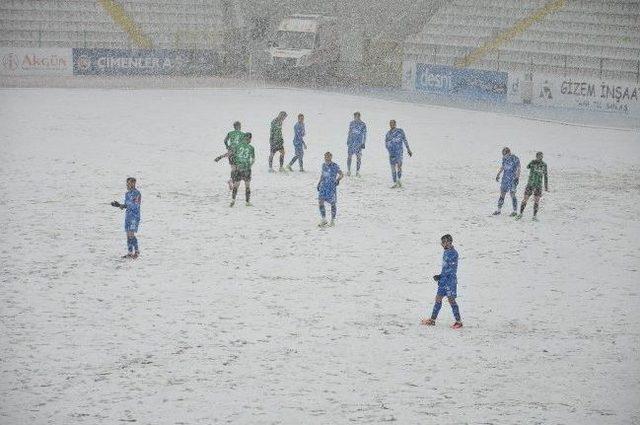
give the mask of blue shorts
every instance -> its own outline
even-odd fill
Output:
[[[438,285],[437,295],[440,296],[453,297],[454,299],[457,295],[457,284],[453,283],[453,284]]]
[[[361,154],[362,149],[362,145],[356,145],[354,146],[348,146],[348,155],[357,155]]]
[[[508,192],[516,192],[518,182],[516,178],[509,179],[505,179],[503,178],[501,182],[500,190],[505,193]]]
[[[138,217],[126,217],[125,219],[125,223],[124,227],[126,232],[136,232],[138,231],[139,221],[140,221]]]
[[[402,164],[403,160],[403,153],[401,152],[397,152],[395,153],[390,153],[389,156],[389,161],[391,165]]]
[[[337,195],[336,191],[328,192],[329,191],[324,191],[323,193],[322,189],[319,193],[318,199],[319,201],[323,201],[331,204],[335,204],[337,201]]]

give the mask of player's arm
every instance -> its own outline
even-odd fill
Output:
[[[545,191],[548,191],[548,176],[547,167],[545,163],[544,170],[544,175],[543,173],[544,179]]]
[[[255,150],[252,146],[251,152],[250,150],[251,165],[252,167],[255,162]]]
[[[230,153],[228,150],[226,153],[215,158],[214,161],[217,162],[226,157],[229,157]]]
[[[336,185],[339,185],[340,181],[343,177],[344,175],[342,171],[340,170],[338,170],[336,182]]]
[[[409,146],[408,141],[404,132],[404,131],[402,132],[403,138],[403,142],[405,146],[410,157],[412,156],[412,152]]]
[[[501,166],[498,171],[496,178],[496,181],[499,181],[501,173],[503,172],[504,168],[504,166]]]
[[[230,134],[228,133],[225,138],[224,140],[224,144],[227,149],[229,149],[229,144]]]
[[[362,149],[365,149],[366,140],[367,136],[367,130],[366,125],[363,125],[363,134],[362,145]]]
[[[126,206],[125,205],[120,203],[117,201],[112,201],[111,204],[111,206],[116,207],[122,209],[126,208]]]

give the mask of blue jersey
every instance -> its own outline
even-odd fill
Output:
[[[299,147],[303,146],[304,141],[303,139],[305,135],[305,127],[304,123],[297,122],[294,126],[294,138],[293,143],[295,147]]]
[[[336,183],[338,175],[341,171],[339,167],[336,163],[332,162],[328,164],[325,162],[322,166],[322,172],[320,181],[319,186],[319,196],[320,198],[332,203],[335,202],[336,194],[337,183]]]
[[[137,189],[133,189],[126,192],[125,195],[124,204],[126,208],[126,219],[132,219],[136,221],[140,221],[140,215],[141,193]]]
[[[453,286],[457,285],[457,276],[458,258],[458,254],[454,247],[444,250],[443,257],[443,262],[439,282],[438,281],[439,286]]]
[[[347,144],[349,148],[359,148],[365,144],[367,131],[366,125],[363,121],[353,120],[349,126],[349,131],[348,135]]]
[[[385,145],[391,156],[395,156],[402,155],[403,151],[403,144],[409,150],[409,146],[405,134],[403,130],[399,128],[395,128],[388,131],[386,135],[385,141]]]
[[[520,162],[518,157],[512,154],[510,154],[503,157],[502,164],[503,170],[502,181],[511,181],[515,179],[518,174],[518,170],[520,167]]]

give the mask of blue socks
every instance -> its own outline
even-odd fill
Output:
[[[503,205],[504,201],[504,196],[501,195],[499,198],[498,203],[498,209],[501,209]]]
[[[138,243],[137,238],[135,235],[132,239],[132,245],[136,253],[137,252],[139,251],[138,247]]]
[[[431,319],[436,320],[440,310],[442,303],[440,302],[435,302],[434,305],[431,317]]]
[[[336,218],[337,210],[337,206],[336,204],[332,204],[331,207],[331,213],[332,219],[334,219]]]
[[[459,309],[459,307],[456,302],[456,304],[455,304],[451,306],[454,317],[457,322],[460,322],[461,320]]]
[[[319,210],[322,218],[324,219],[326,216],[326,209],[324,205],[325,204],[323,204],[319,206]]]
[[[397,174],[395,170],[396,169],[392,170],[392,174],[393,182],[395,183],[397,180]]]
[[[358,156],[357,159],[356,170],[358,173],[361,167],[361,157]]]
[[[127,238],[127,242],[128,252],[137,252],[139,251],[137,237],[134,236],[130,238]]]
[[[397,178],[400,179],[401,179],[402,175],[402,171],[398,171],[397,174]]]
[[[351,171],[352,157],[353,156],[349,155],[347,161],[347,167],[349,173]],[[359,166],[358,167],[359,169]]]

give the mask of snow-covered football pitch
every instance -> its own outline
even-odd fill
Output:
[[[640,207],[640,137],[637,130],[600,129],[529,120],[502,115],[303,90],[237,89],[177,90],[4,89],[0,91],[0,330],[0,424],[214,424],[324,424],[392,422],[403,424],[619,424],[640,422]],[[499,190],[495,178],[502,146],[509,146],[525,166],[540,149],[549,167],[550,192],[544,193],[538,222],[531,221],[531,201],[522,220],[492,216]],[[345,170],[347,127],[354,111],[360,111],[369,131],[361,178],[346,178],[339,187],[337,227],[319,230],[316,188],[323,152],[333,151],[335,161]],[[252,207],[229,207],[228,164],[212,160],[223,151],[222,139],[236,119],[252,134],[258,158],[253,170]],[[437,327],[419,326],[419,320],[430,313],[436,288],[431,276],[439,272],[442,253],[438,238],[450,232],[460,255],[458,297],[465,328],[453,331],[450,307],[444,303]],[[296,114],[305,113],[307,130],[306,173],[267,173],[269,121],[282,109],[290,114],[284,125],[288,160]],[[139,260],[121,260],[126,248],[122,212],[108,205],[124,196],[126,176],[136,176],[143,199]],[[392,118],[405,130],[415,156],[405,158],[404,189],[393,190],[383,139]]]

